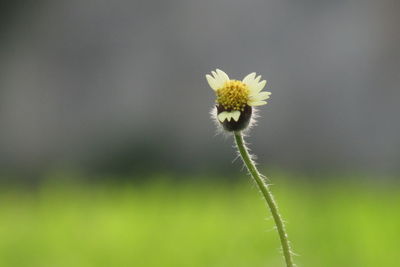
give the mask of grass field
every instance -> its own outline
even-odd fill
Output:
[[[243,182],[184,182],[168,182],[158,179],[141,185],[95,185],[72,183],[50,183],[33,191],[14,187],[3,187],[0,192],[0,266],[23,267],[68,266],[212,266],[283,266],[278,239],[268,212],[256,188],[243,174]],[[400,266],[400,186],[392,184],[375,186],[373,182],[348,182],[344,180],[319,183],[285,178],[275,174],[273,189],[285,220],[298,265],[306,267],[357,267]]]

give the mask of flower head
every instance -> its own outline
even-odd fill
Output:
[[[223,126],[226,131],[239,131],[244,129],[249,125],[254,105],[255,106],[259,106],[267,104],[265,100],[270,97],[271,92],[260,92],[266,86],[266,80],[261,81],[261,75],[256,77],[256,73],[254,72],[246,76],[242,81],[236,80],[231,80],[227,74],[221,70],[217,69],[211,72],[212,75],[207,74],[206,78],[210,86],[216,93],[216,101],[217,119]]]

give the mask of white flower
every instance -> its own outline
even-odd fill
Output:
[[[217,117],[220,123],[229,122],[239,122],[242,117],[246,117],[250,118],[251,114],[251,107],[264,105],[268,103],[266,101],[270,96],[272,92],[260,92],[266,86],[266,80],[261,81],[261,75],[256,77],[256,73],[254,72],[249,74],[241,81],[235,80],[231,80],[227,74],[221,70],[217,69],[211,72],[212,75],[207,74],[206,78],[211,88],[216,92],[217,98],[216,102],[218,105],[218,113]],[[250,116],[243,116],[246,112],[250,112]],[[244,128],[242,127],[234,127],[231,129],[240,128]],[[248,124],[245,123],[244,129]]]

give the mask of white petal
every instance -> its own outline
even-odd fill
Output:
[[[251,96],[250,99],[252,101],[256,101],[265,100],[270,98],[271,92],[261,92],[255,95],[256,96]]]
[[[250,95],[255,95],[253,94],[260,92],[258,91],[257,91],[259,83],[260,78],[261,80],[261,75],[260,75],[256,77],[256,73],[255,72],[246,76],[243,80],[243,81],[248,87],[250,91]]]
[[[267,104],[267,102],[265,101],[248,101],[247,104],[251,106],[259,106]]]
[[[217,116],[219,121],[222,122],[227,118],[227,116],[228,112],[224,111],[225,112],[222,112]]]
[[[232,117],[232,113],[231,112],[227,112],[227,120],[230,121],[231,121]]]
[[[215,88],[215,90],[217,90],[221,88],[225,83],[228,79],[229,82],[229,76],[228,78],[227,74],[222,71],[218,69],[215,71],[213,71],[211,72],[214,77],[215,83],[214,82]],[[226,79],[227,77],[227,80]]]
[[[232,118],[236,121],[238,121],[241,113],[239,112],[241,111],[236,111],[232,112]]]
[[[217,89],[215,80],[211,75],[207,74],[206,77],[207,80],[210,86],[213,90],[217,90],[218,88]]]
[[[252,80],[253,82],[256,75],[256,73],[254,72],[249,74],[242,80],[243,83],[248,84],[252,82]]]
[[[220,79],[219,75],[214,71],[211,72],[215,80],[215,83],[217,87],[220,87],[220,85],[222,82]]]
[[[253,95],[261,91],[265,86],[267,82],[266,80],[262,80],[264,81],[259,82],[252,91],[252,95]]]
[[[216,71],[222,81],[223,80],[225,82],[229,81],[230,80],[229,77],[226,73],[219,69],[216,69]]]

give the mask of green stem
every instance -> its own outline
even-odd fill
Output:
[[[251,158],[247,148],[244,142],[241,132],[236,132],[234,133],[236,144],[244,163],[254,179],[262,193],[268,205],[271,212],[278,231],[283,252],[287,267],[293,267],[295,266],[292,259],[289,242],[284,225],[281,217],[278,211],[277,205],[268,186],[260,174]]]

